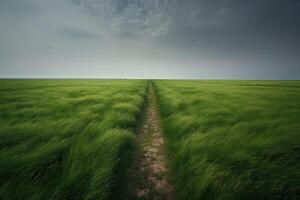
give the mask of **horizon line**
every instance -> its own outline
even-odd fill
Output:
[[[250,79],[228,78],[122,78],[118,77],[104,78],[89,78],[75,77],[71,78],[69,77],[38,77],[0,77],[0,80],[200,80],[206,80],[219,81],[226,80],[231,81],[229,80],[238,81],[300,81],[300,79],[266,79],[254,79],[256,78]]]

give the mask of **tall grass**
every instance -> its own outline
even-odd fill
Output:
[[[155,87],[158,94],[159,104],[163,122],[162,122],[168,150],[172,177],[175,185],[178,199],[217,199],[221,200],[234,199],[300,199],[300,112],[300,81],[155,81]]]
[[[48,199],[56,200],[106,199],[110,197],[113,187],[123,175],[130,161],[131,152],[134,138],[134,131],[137,120],[143,106],[146,93],[146,81],[117,81],[51,80],[0,80],[0,194],[0,200],[27,199],[35,200]]]

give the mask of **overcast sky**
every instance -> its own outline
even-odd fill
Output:
[[[49,78],[189,78],[212,79],[300,79],[300,0],[294,0],[0,0],[0,77]]]

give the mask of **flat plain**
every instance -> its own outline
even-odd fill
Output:
[[[187,199],[192,200],[279,199],[295,200],[300,198],[300,81],[236,81],[156,80],[152,81],[142,80],[0,80],[0,199],[7,200],[65,200],[86,200],[127,199],[124,185],[128,185],[135,195],[134,199]]]
[[[62,80],[0,80],[0,86],[0,180],[0,200],[27,199],[60,199],[108,199],[116,183],[123,175],[129,162],[133,144],[136,121],[143,105],[146,93],[146,81],[124,81],[112,80],[108,81]]]
[[[157,92],[166,142],[169,153],[169,160],[173,182],[179,199],[292,199],[300,199],[300,112],[300,81],[155,81],[155,87]]]

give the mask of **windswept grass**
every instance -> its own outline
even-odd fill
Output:
[[[235,199],[300,199],[300,101],[300,81],[154,81],[158,95],[167,147],[170,153],[169,157],[173,179],[176,189],[178,199],[214,199],[218,200]]]
[[[120,81],[48,80],[0,80],[0,200],[26,199],[35,200],[50,199],[54,200],[99,199],[106,199],[110,196],[114,185],[124,173],[129,163],[133,143],[135,126],[143,105],[146,93],[146,81]]]

